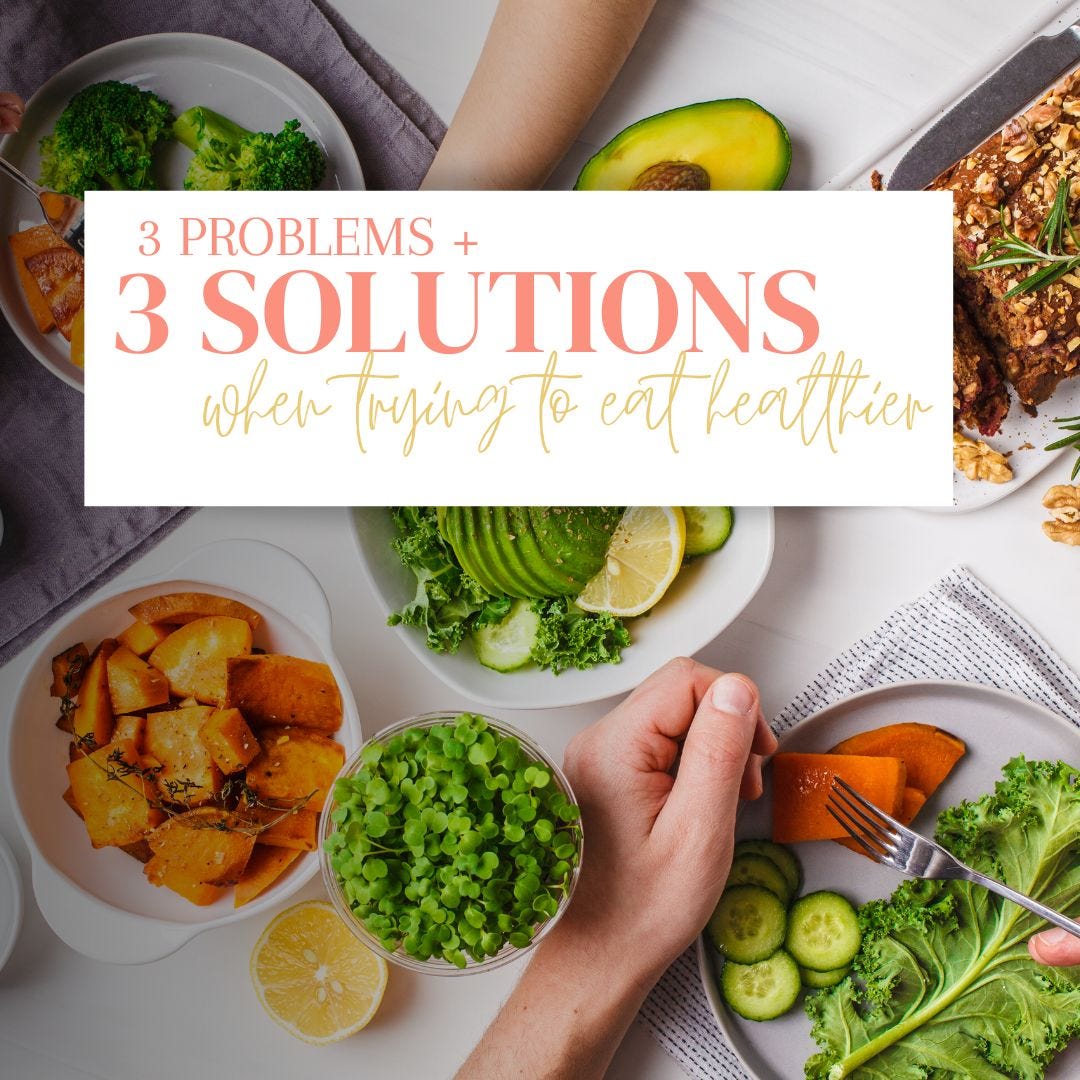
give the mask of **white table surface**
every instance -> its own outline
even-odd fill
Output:
[[[0,979],[0,1076],[14,1080],[60,1080],[89,1076],[120,1080],[231,1076],[239,1080],[316,1075],[379,1077],[450,1076],[514,982],[514,968],[464,980],[424,979],[394,970],[380,1015],[364,1033],[335,1046],[315,1050],[293,1040],[265,1017],[248,983],[248,954],[262,927],[257,921],[208,933],[169,959],[136,969],[89,962],[58,942],[29,900],[21,939]],[[560,177],[571,177],[585,154],[629,121],[663,108],[707,97],[751,96],[785,120],[796,145],[792,185],[814,187],[870,149],[894,140],[1067,5],[1059,0],[1023,6],[1003,0],[910,0],[902,6],[887,0],[661,0],[643,40]],[[1046,485],[1068,479],[1064,460],[1031,485],[976,516],[929,515],[911,511],[783,510],[777,514],[777,551],[771,574],[741,619],[700,655],[705,662],[746,672],[761,683],[766,709],[777,712],[832,656],[954,566],[964,563],[1037,627],[1074,667],[1080,668],[1074,597],[1080,581],[1080,554],[1042,537],[1040,500]],[[322,581],[333,603],[336,649],[352,682],[366,730],[441,705],[461,705],[381,626],[359,572],[346,511],[209,510],[198,513],[127,573],[134,577],[165,569],[192,547],[220,537],[250,536],[270,540],[299,554]],[[495,5],[492,0],[338,0],[347,16],[448,119],[460,99]],[[643,1030],[632,1028],[610,1071],[615,1077],[676,1079],[684,1075]],[[576,730],[604,711],[599,706],[517,714],[514,720],[557,753]],[[5,791],[0,792],[0,831],[14,848],[26,877],[27,861]],[[11,702],[29,657],[25,653],[0,669],[0,701]]]

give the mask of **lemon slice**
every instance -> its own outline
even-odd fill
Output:
[[[605,565],[587,584],[576,602],[582,609],[625,617],[637,616],[652,608],[663,596],[678,573],[682,563],[686,534],[684,515],[680,507],[632,507],[627,509],[615,530],[608,548]]]
[[[253,950],[250,965],[251,978],[260,1002],[275,1021],[296,1037],[316,1046],[337,1041],[362,1030],[374,1016],[381,1002],[388,978],[387,962],[360,943],[327,901],[312,901],[293,906],[272,919]]]

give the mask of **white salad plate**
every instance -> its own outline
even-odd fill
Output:
[[[0,139],[0,153],[34,180],[39,176],[39,141],[52,131],[57,118],[74,94],[89,84],[108,80],[129,81],[170,101],[176,115],[192,105],[205,104],[252,130],[279,130],[286,120],[299,118],[303,131],[319,144],[328,160],[323,189],[362,190],[365,184],[358,157],[344,126],[324,99],[303,79],[282,63],[246,45],[215,36],[186,33],[165,33],[123,40],[86,54],[55,74],[29,99],[20,131]],[[0,310],[28,350],[55,375],[81,392],[84,382],[83,371],[71,363],[68,342],[56,331],[40,334],[23,296],[12,254],[4,239],[10,234],[43,221],[32,196],[6,181],[0,191]],[[156,152],[158,184],[165,189],[181,189],[191,151],[170,140]]]
[[[1063,760],[1080,764],[1080,728],[1042,706],[992,687],[948,681],[915,681],[877,688],[849,697],[817,713],[781,737],[781,750],[797,752],[827,752],[834,744],[861,731],[901,722],[931,723],[966,741],[967,752],[912,824],[916,830],[931,835],[937,815],[947,807],[992,791],[1006,762],[1021,753],[1030,760]],[[698,964],[705,991],[719,1027],[753,1080],[788,1080],[803,1076],[804,1061],[819,1049],[809,1036],[810,1024],[799,1003],[784,1017],[764,1023],[748,1022],[727,1010],[718,987],[719,956],[703,934],[698,940]],[[903,876],[831,841],[792,845],[804,870],[803,894],[823,889],[840,892],[856,904],[890,895]],[[766,769],[764,795],[757,801],[745,804],[736,831],[737,839],[770,837],[772,818],[771,770]],[[1080,1075],[1080,1044],[1075,1042],[1047,1072],[1048,1080],[1059,1080]]]
[[[349,757],[361,744],[360,720],[348,682],[332,651],[330,610],[324,592],[306,566],[283,549],[254,540],[225,540],[200,548],[166,573],[152,579],[105,589],[62,619],[42,639],[17,693],[7,739],[6,770],[18,827],[30,851],[33,893],[44,918],[64,942],[91,958],[124,964],[149,962],[167,956],[205,930],[263,914],[296,892],[319,872],[318,852],[305,853],[265,892],[240,909],[234,909],[232,893],[206,907],[195,906],[168,889],[147,883],[141,863],[116,848],[92,849],[84,826],[63,800],[69,739],[54,727],[59,703],[49,695],[52,657],[80,640],[90,647],[122,631],[132,620],[127,608],[139,600],[162,593],[205,590],[242,601],[263,614],[254,642],[264,649],[327,662],[341,691],[344,721],[337,737]]]
[[[18,867],[13,854],[4,839],[0,836],[0,973],[2,971],[13,950],[21,926],[23,906],[21,880]]]
[[[422,631],[412,627],[387,628],[385,633],[395,633],[416,658],[452,689],[479,704],[492,708],[539,709],[573,706],[628,692],[670,658],[697,653],[734,621],[761,586],[771,564],[774,546],[774,516],[771,508],[735,508],[732,533],[721,551],[694,560],[680,572],[667,594],[648,615],[628,622],[633,641],[618,664],[604,664],[585,671],[571,670],[558,675],[534,668],[503,674],[481,666],[467,642],[454,656],[428,650]],[[355,529],[362,565],[384,616],[410,602],[416,593],[416,578],[404,567],[390,543],[398,535],[388,510],[382,506],[354,509]]]

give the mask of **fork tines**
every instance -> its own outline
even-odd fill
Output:
[[[876,861],[895,866],[901,853],[900,844],[903,835],[897,831],[896,823],[837,776],[834,777],[826,809],[853,839]]]

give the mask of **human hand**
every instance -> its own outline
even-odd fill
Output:
[[[17,94],[10,92],[0,92],[0,134],[13,133],[19,129],[24,109],[24,104],[22,100]]]
[[[738,799],[760,796],[762,757],[775,751],[777,742],[761,714],[757,687],[742,675],[726,674],[685,658],[672,661],[646,681],[610,714],[572,739],[566,753],[565,768],[581,806],[586,840],[582,872],[573,901],[556,933],[575,935],[593,954],[602,943],[609,943],[625,963],[632,955],[644,980],[657,977],[702,930],[715,907],[730,868]],[[681,746],[677,775],[671,773]]]
[[[1042,964],[1058,967],[1080,965],[1080,939],[1062,928],[1055,928],[1038,934],[1028,941],[1029,952],[1033,959]]]

